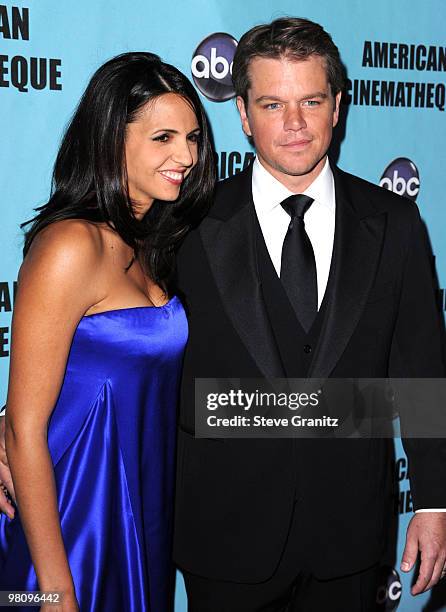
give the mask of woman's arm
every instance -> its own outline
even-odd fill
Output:
[[[37,236],[21,268],[12,325],[11,358],[6,421],[6,449],[13,479],[20,516],[41,590],[61,591],[70,596],[75,592],[61,533],[53,469],[47,443],[47,424],[59,393],[74,331],[80,319],[89,307],[102,299],[98,282],[101,259],[101,244],[98,230],[84,221],[68,220],[50,226]]]

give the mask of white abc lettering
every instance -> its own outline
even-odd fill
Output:
[[[393,191],[399,195],[403,195],[405,193],[406,183],[405,179],[403,177],[399,177],[398,172],[395,170],[393,173]]]
[[[213,77],[218,79],[222,79],[226,77],[230,69],[228,61],[223,56],[217,56],[217,49],[213,47],[211,49],[211,65],[210,70]],[[218,71],[217,67],[221,64],[222,69]]]
[[[399,581],[395,581],[389,586],[388,593],[389,598],[391,601],[395,601],[399,599],[400,599],[401,595],[402,587],[401,583]]]
[[[420,186],[420,182],[416,177],[412,177],[407,183],[407,191],[408,195],[413,196],[417,195],[419,191]]]
[[[418,194],[420,186],[420,180],[416,177],[412,177],[407,181],[402,177],[399,176],[396,170],[393,173],[393,179],[386,177],[382,178],[380,182],[380,186],[392,191],[399,195],[403,195],[406,193],[410,196],[415,196]]]
[[[395,601],[399,600],[401,596],[402,586],[400,581],[396,580],[388,586],[388,590],[385,585],[380,585],[377,591],[376,603],[380,605],[384,604],[388,599],[391,601]]]
[[[385,188],[391,191],[392,189],[392,184],[391,180],[387,177],[383,177],[380,182],[380,186]]]
[[[192,74],[197,78],[202,78],[209,79],[211,76],[216,79],[220,80],[225,78],[228,74],[228,72],[232,74],[232,61],[229,65],[228,61],[225,57],[217,55],[217,49],[214,47],[211,48],[210,60],[205,56],[200,54],[195,56],[192,61],[191,68]],[[202,68],[198,68],[198,64],[202,64]]]
[[[203,55],[198,54],[194,57],[192,61],[191,68],[192,73],[195,77],[200,78],[204,78],[208,79],[210,75],[209,71],[210,69],[209,62],[207,58]],[[204,64],[202,69],[198,69],[198,64],[200,63]]]

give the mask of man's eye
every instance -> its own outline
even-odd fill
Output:
[[[264,108],[271,110],[275,110],[280,107],[280,104],[278,103],[269,103],[264,106]]]
[[[167,142],[169,139],[169,135],[167,134],[162,134],[158,136],[153,138],[154,141],[163,142]]]
[[[304,105],[312,107],[317,106],[321,103],[317,100],[306,100],[304,103]]]

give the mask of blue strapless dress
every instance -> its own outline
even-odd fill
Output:
[[[74,335],[62,388],[49,424],[48,439],[56,480],[62,532],[81,612],[162,612],[170,610],[174,576],[171,557],[177,402],[183,353],[187,338],[187,321],[180,299],[174,297],[163,307],[141,307],[103,312],[82,318]],[[12,522],[4,514],[0,518],[0,590],[37,590],[38,586],[18,512]]]

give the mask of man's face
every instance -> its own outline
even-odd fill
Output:
[[[324,165],[326,153],[332,137],[332,131],[338,120],[340,93],[334,99],[328,82],[324,60],[316,54],[305,60],[254,58],[249,64],[249,74],[251,86],[248,93],[248,103],[247,108],[242,98],[237,97],[237,104],[241,117],[244,132],[253,138],[259,160],[269,172],[292,191],[298,190],[303,191],[316,177]]]

